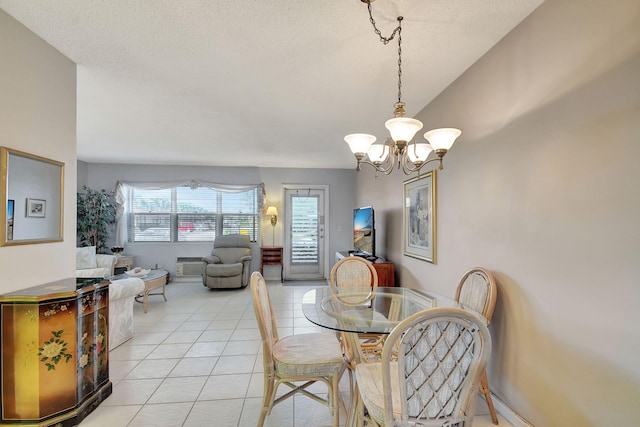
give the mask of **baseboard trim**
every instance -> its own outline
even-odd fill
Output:
[[[507,421],[514,427],[535,427],[529,423],[519,415],[503,401],[493,393],[491,393],[492,400],[495,408],[498,413]]]
[[[202,282],[202,276],[198,275],[192,275],[190,276],[174,276],[171,281],[171,283],[183,283],[190,282],[188,283],[195,282]]]

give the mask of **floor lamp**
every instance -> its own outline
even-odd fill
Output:
[[[272,238],[272,246],[275,246],[275,227],[277,223],[277,214],[278,216],[277,210],[275,206],[269,206],[267,210],[266,214],[271,216],[271,224],[273,229]]]

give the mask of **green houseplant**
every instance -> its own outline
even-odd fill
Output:
[[[106,243],[111,226],[116,222],[116,207],[113,198],[114,194],[105,190],[95,190],[83,185],[83,193],[77,193],[77,240],[79,246],[96,246],[96,253],[107,253],[107,248]]]

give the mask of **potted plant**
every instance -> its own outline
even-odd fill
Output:
[[[77,238],[79,246],[96,246],[96,253],[107,253],[107,249],[106,242],[109,236],[110,226],[116,222],[116,208],[113,198],[114,194],[103,189],[98,191],[83,185],[83,193],[77,193]]]

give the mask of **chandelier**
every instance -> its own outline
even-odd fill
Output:
[[[419,142],[413,137],[424,126],[419,120],[405,117],[405,105],[402,101],[402,40],[401,33],[403,16],[397,16],[398,25],[388,37],[384,37],[378,28],[372,14],[371,0],[360,0],[367,4],[370,21],[381,42],[386,45],[397,36],[398,46],[398,97],[392,119],[386,120],[385,125],[391,136],[386,138],[382,143],[375,144],[376,136],[362,133],[351,134],[344,137],[357,161],[356,171],[361,171],[360,164],[372,165],[378,172],[389,175],[396,166],[408,175],[414,172],[419,172],[426,164],[437,161],[439,170],[443,168],[442,162],[443,158],[461,133],[460,129],[450,128],[443,128],[431,130],[425,133],[424,138],[429,142]],[[432,152],[436,155],[428,159]]]

